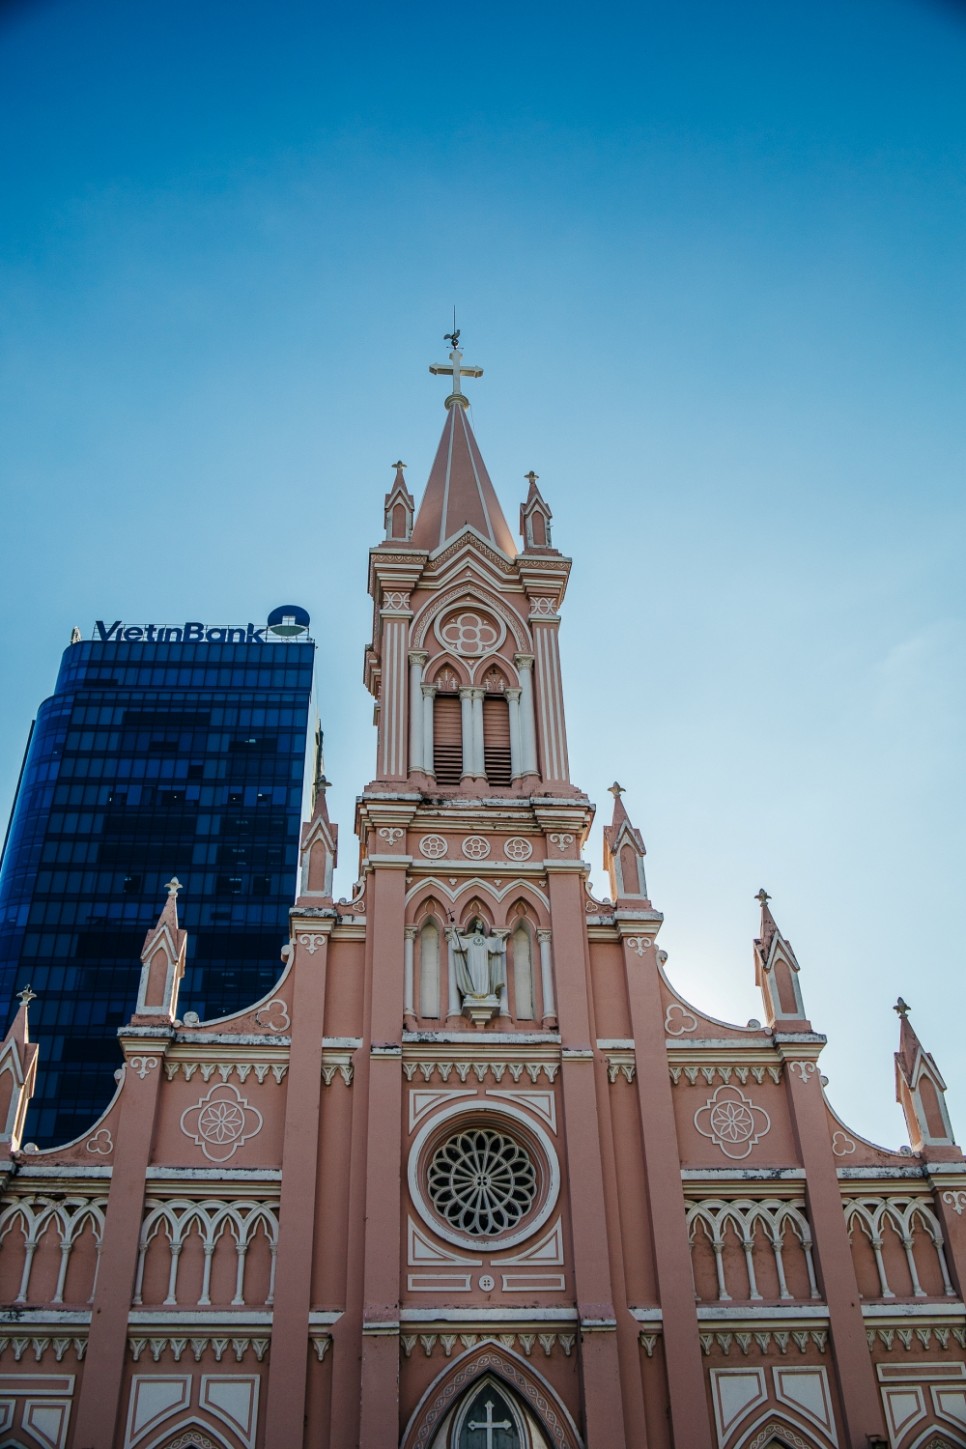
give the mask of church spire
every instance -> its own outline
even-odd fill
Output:
[[[417,547],[433,552],[468,526],[510,558],[515,557],[517,550],[467,417],[468,400],[461,388],[461,378],[482,376],[482,368],[463,365],[456,332],[448,339],[455,341],[448,364],[431,364],[431,373],[452,377],[452,391],[445,400],[447,416],[440,442],[413,528],[411,542]]]

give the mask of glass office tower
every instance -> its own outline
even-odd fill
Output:
[[[31,1032],[43,1055],[38,1090],[27,1116],[27,1137],[44,1147],[76,1136],[108,1104],[120,1059],[115,1032],[135,1007],[144,933],[156,921],[173,874],[182,882],[179,915],[191,938],[180,1007],[210,1018],[240,1008],[268,991],[280,972],[279,950],[288,937],[288,911],[294,899],[314,656],[305,610],[287,606],[274,611],[267,626],[209,629],[197,624],[167,628],[97,624],[93,640],[77,640],[65,651],[54,694],[41,705],[30,737],[0,870],[0,1010],[8,1023],[18,1003],[14,994],[29,983],[38,996],[31,1008]]]

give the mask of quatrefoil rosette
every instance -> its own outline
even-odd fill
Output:
[[[758,1142],[769,1132],[771,1125],[769,1114],[736,1086],[726,1085],[718,1088],[705,1104],[694,1115],[694,1125],[699,1133],[709,1139],[729,1158],[737,1160],[747,1157]]]
[[[440,643],[457,656],[470,659],[482,657],[498,650],[506,636],[506,627],[501,619],[474,607],[463,606],[450,611],[435,622],[435,631]]]
[[[258,1134],[263,1124],[262,1114],[250,1104],[233,1084],[217,1084],[195,1104],[183,1113],[180,1122],[182,1132],[198,1146],[210,1161],[220,1163],[227,1162],[246,1141]]]

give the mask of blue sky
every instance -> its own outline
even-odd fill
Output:
[[[6,813],[35,704],[50,691],[71,626],[109,620],[244,622],[291,598],[313,614],[333,811],[343,826],[342,892],[353,882],[352,797],[373,772],[371,705],[360,680],[369,629],[365,551],[380,538],[382,498],[398,456],[419,493],[443,422],[441,383],[428,375],[457,302],[468,361],[484,366],[471,417],[512,527],[532,467],[555,513],[555,541],[576,559],[563,634],[573,773],[606,813],[615,775],[644,834],[672,980],[701,1006],[737,1021],[760,1015],[750,961],[761,884],[800,956],[807,1005],[831,1041],[823,1059],[833,1103],[856,1130],[893,1145],[905,1140],[891,1080],[898,992],[950,1082],[954,1120],[966,1137],[961,938],[966,710],[963,562],[966,345],[966,8],[939,0],[516,7],[175,3],[38,2],[0,10],[0,309],[0,453],[7,523],[0,533],[0,585],[7,624],[0,639],[0,810]]]

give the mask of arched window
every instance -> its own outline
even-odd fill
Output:
[[[433,759],[434,773],[437,783],[444,785],[459,785],[462,777],[463,758],[462,749],[461,702],[458,695],[438,693],[434,700]]]
[[[518,1019],[531,1019],[535,1016],[534,1001],[534,982],[532,937],[526,926],[521,922],[514,931],[511,939],[515,1013]]]
[[[510,738],[509,705],[506,698],[497,694],[487,694],[483,701],[483,726],[484,768],[487,781],[491,786],[508,787],[512,784],[512,768]]]
[[[438,1018],[440,1013],[440,936],[436,922],[429,918],[422,927],[419,934],[419,1016],[429,1018]]]
[[[455,1443],[456,1449],[526,1449],[527,1441],[520,1417],[506,1394],[501,1391],[491,1379],[471,1395],[469,1402],[459,1419]]]

